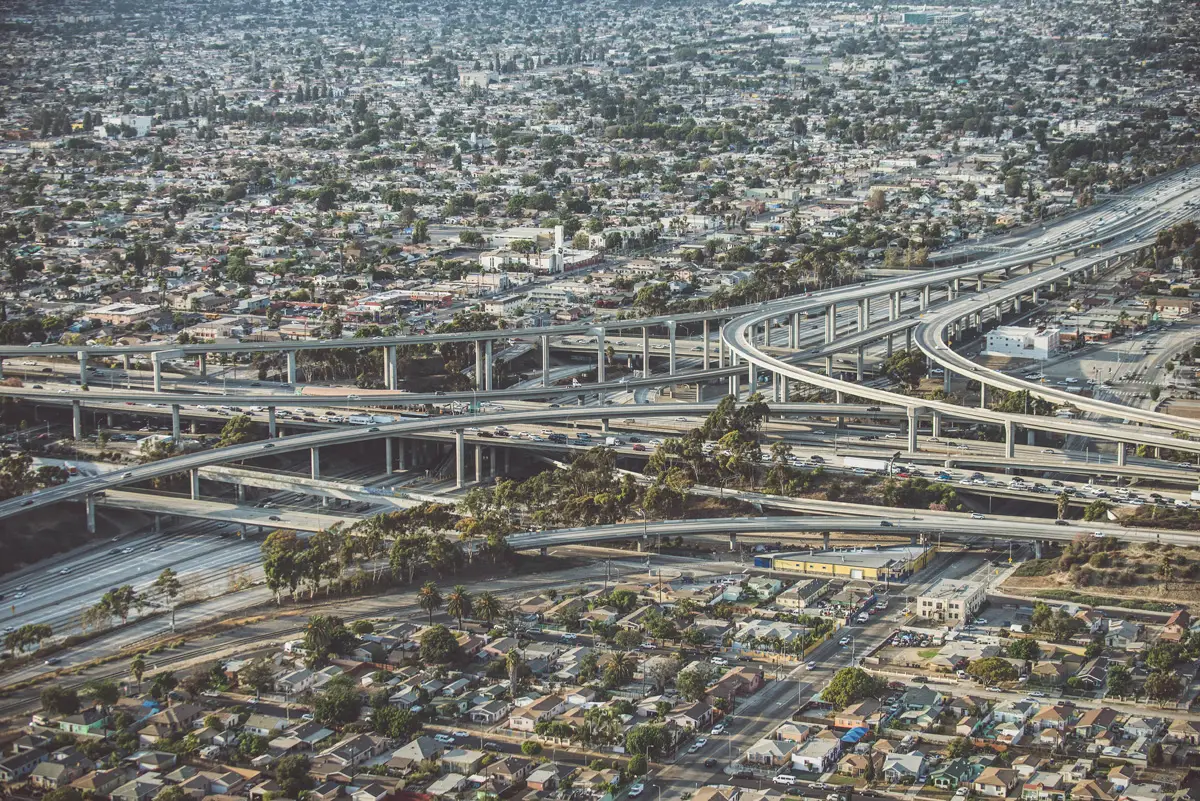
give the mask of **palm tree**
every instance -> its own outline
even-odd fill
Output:
[[[636,659],[630,651],[613,653],[606,668],[613,680],[614,685],[623,685],[632,679],[636,666]]]
[[[432,623],[432,613],[443,606],[443,599],[436,585],[432,582],[426,582],[420,589],[418,593],[418,604],[420,608],[427,612],[430,626]]]
[[[447,612],[458,620],[458,628],[462,630],[462,619],[471,615],[472,609],[472,598],[470,594],[463,585],[456,585],[447,597]]]
[[[140,684],[146,671],[146,663],[144,654],[138,653],[130,663],[130,671],[140,689]]]
[[[502,604],[496,596],[489,591],[483,591],[474,603],[474,610],[476,615],[484,620],[490,627],[495,619],[501,617],[504,612]]]
[[[505,659],[510,681],[510,694],[515,700],[521,670],[524,666],[524,662],[519,652],[514,648],[507,653]]]

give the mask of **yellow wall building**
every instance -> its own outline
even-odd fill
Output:
[[[936,548],[917,546],[898,546],[900,547],[867,548],[850,550],[809,551],[755,556],[755,566],[787,572],[825,577],[870,581],[897,580],[906,578],[927,564],[936,552]]]

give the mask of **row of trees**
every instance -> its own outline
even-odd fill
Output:
[[[182,584],[176,572],[170,568],[165,568],[148,588],[143,592],[138,592],[129,584],[119,586],[106,591],[98,602],[83,610],[81,614],[81,627],[85,630],[91,629],[98,630],[111,625],[114,619],[119,619],[121,624],[126,624],[131,613],[141,611],[148,606],[159,604],[168,606],[171,617],[171,627],[174,631],[176,603],[182,589]]]

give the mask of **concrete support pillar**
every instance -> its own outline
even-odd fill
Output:
[[[935,438],[940,438],[941,434],[941,421],[942,423],[941,413],[937,411],[933,411],[931,414],[931,435]]]
[[[200,500],[200,479],[198,469],[189,470],[190,496],[192,500]]]
[[[650,344],[649,327],[643,325],[642,330],[642,348],[643,376],[650,376]]]
[[[130,356],[127,354],[122,354],[122,369],[126,371],[130,370],[131,366]]]
[[[944,370],[943,383],[943,389],[946,394],[951,393],[952,372],[948,369]]]
[[[723,369],[726,365],[726,345],[723,337],[724,325],[719,327],[718,336],[718,368]]]
[[[982,274],[976,277],[976,291],[981,293],[984,289],[984,282]]]
[[[1005,457],[1009,459],[1015,458],[1016,430],[1015,423],[1010,420],[1004,422]]]
[[[894,345],[893,334],[889,333],[886,337],[886,356],[891,357],[893,353]]]
[[[287,382],[293,385],[297,383],[297,351],[286,351],[287,367]]]
[[[207,377],[207,354],[201,353],[198,357],[198,366],[200,377]]]
[[[1040,540],[1034,540],[1033,544],[1034,554],[1036,559],[1039,559],[1043,558],[1042,551],[1042,544]]]
[[[981,382],[980,385],[980,409],[987,409],[988,389],[988,384]]]
[[[492,340],[485,341],[484,360],[484,387],[485,391],[491,391],[493,388],[493,344]]]
[[[825,372],[828,377],[832,377],[834,364],[832,355],[825,356]]]
[[[863,332],[869,325],[869,298],[859,298],[857,306],[857,332]]]
[[[393,437],[387,437],[384,439],[385,453],[385,474],[389,476],[393,475],[394,469],[393,442]]]
[[[610,418],[601,418],[601,430],[603,433],[607,433],[611,431],[610,426]]]
[[[709,355],[710,321],[706,318],[701,325],[703,325],[702,336],[702,370],[708,371],[709,367]]]
[[[388,346],[385,350],[385,386],[392,391],[398,390],[398,365],[397,346]]]
[[[738,396],[738,378],[736,374],[728,376],[728,387],[727,394],[735,398],[735,400]]]
[[[495,478],[498,473],[498,449],[494,446],[490,446],[488,455],[489,467],[489,474],[491,478]]]
[[[276,406],[268,406],[268,430],[269,438],[273,439],[278,436],[278,430],[276,412]]]
[[[171,404],[171,416],[172,436],[177,444],[181,439],[180,410],[179,404]]]
[[[732,532],[729,536],[729,551],[736,551],[738,546],[737,535]]]
[[[801,315],[799,312],[793,312],[791,316],[790,329],[790,334],[789,347],[793,350],[798,350],[800,346],[800,337]]]
[[[913,329],[910,328],[905,330],[905,351],[911,351],[913,347]]]
[[[402,438],[396,438],[397,464],[398,469],[402,471],[407,470],[406,447],[406,441]]]
[[[920,297],[920,303],[919,307],[921,311],[925,311],[930,304],[931,288],[928,284],[921,288]]]
[[[676,323],[673,321],[668,321],[667,326],[669,342],[669,375],[676,375]]]
[[[1019,295],[1014,298],[1013,308],[1014,314],[1020,315],[1022,311],[1022,297]]]
[[[161,361],[160,361],[152,355],[153,387],[154,393],[162,392],[162,370]]]
[[[597,330],[597,379],[598,383],[604,383],[606,380],[606,362],[604,330]]]
[[[1122,467],[1126,466],[1126,448],[1124,443],[1117,443],[1117,464]]]
[[[918,439],[919,417],[918,410],[914,408],[907,411],[908,425],[907,437],[908,441],[908,452],[913,453],[918,452]]]
[[[1034,429],[1027,429],[1026,438],[1026,444],[1029,446],[1036,446],[1037,442],[1037,431]]]
[[[864,360],[865,346],[860,344],[857,348],[856,359],[856,377],[858,382],[860,383],[864,381]]]
[[[72,400],[72,407],[73,438],[76,440],[83,440],[83,435],[82,412],[80,400]]]
[[[474,449],[475,451],[475,482],[478,484],[482,483],[483,479],[483,469],[484,453],[482,445],[476,444]]]
[[[824,340],[825,344],[832,344],[836,336],[837,304],[831,304],[826,308],[825,331],[825,335]]]
[[[891,294],[890,298],[889,313],[889,320],[892,321],[899,319],[901,306],[901,293],[898,291]]]
[[[91,534],[96,534],[95,498],[89,494],[85,499],[86,521],[87,531]]]
[[[310,451],[310,465],[311,463],[310,477],[314,480],[319,479],[321,475],[320,468],[320,452],[318,447],[313,447]]]
[[[512,471],[510,466],[512,449],[507,447],[504,451],[504,472],[506,476]]]
[[[87,367],[88,353],[84,350],[77,351],[77,356],[79,364],[79,383],[81,387],[87,387]]]
[[[484,391],[484,369],[483,344],[481,340],[475,340],[475,356],[474,385],[477,390]]]
[[[239,484],[235,486],[235,496],[236,502],[240,505],[244,505],[246,501],[246,486]]]
[[[465,484],[465,438],[463,429],[455,429],[455,442],[456,488],[462,488]]]
[[[827,531],[822,533],[822,546],[824,550],[829,550],[831,546],[831,533]]]
[[[780,395],[780,375],[776,372],[771,372],[771,395],[773,404],[781,402]]]
[[[550,356],[549,335],[542,335],[540,339],[542,363],[542,386],[547,389],[550,385],[550,371],[549,362]]]
[[[780,403],[786,403],[790,402],[790,392],[789,377],[786,375],[780,375],[781,392],[781,396]]]
[[[758,386],[757,367],[753,362],[748,363],[748,380],[749,384],[748,391],[748,397],[756,392]]]

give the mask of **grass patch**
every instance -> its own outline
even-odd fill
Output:
[[[1051,575],[1058,572],[1059,558],[1036,559],[1030,560],[1021,564],[1013,573],[1013,577],[1038,577]]]
[[[1175,604],[1145,600],[1127,599],[1083,593],[1065,589],[1040,590],[1033,594],[1038,599],[1065,601],[1091,606],[1106,606],[1137,610],[1164,612],[1174,612],[1179,606]]]
[[[917,652],[917,655],[922,659],[928,660],[934,658],[938,654],[940,649],[924,649]]]

